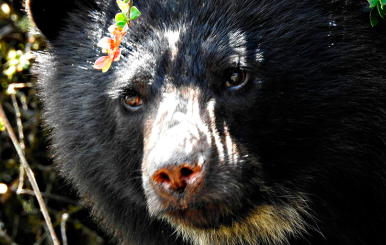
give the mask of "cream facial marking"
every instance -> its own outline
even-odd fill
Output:
[[[237,32],[231,33],[229,35],[229,43],[230,47],[233,47],[233,55],[229,56],[231,60],[237,63],[241,66],[245,66],[247,65],[246,56],[246,34],[240,31],[235,31]]]
[[[214,111],[215,105],[215,101],[213,100],[211,100],[208,104],[207,108],[210,120],[210,125],[211,133],[214,139],[217,151],[218,151],[219,160],[220,162],[224,162],[225,157],[224,152],[224,147],[221,141],[220,135],[218,133],[216,127],[215,115]],[[211,138],[211,135],[208,135],[208,138]]]
[[[229,132],[229,130],[225,123],[224,121],[224,123],[225,141],[226,145],[228,160],[229,163],[237,165],[236,164],[238,163],[239,159],[239,154],[236,143],[233,140]]]
[[[180,39],[181,32],[180,30],[174,31],[173,31],[170,30],[165,33],[165,37],[166,37],[169,44],[169,48],[171,49],[172,59],[173,61],[178,51],[177,46],[177,44]]]

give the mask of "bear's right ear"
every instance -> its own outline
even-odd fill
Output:
[[[46,38],[51,41],[55,39],[64,26],[65,22],[69,15],[76,7],[80,5],[82,1],[88,1],[86,0],[26,0],[25,5],[29,15]]]

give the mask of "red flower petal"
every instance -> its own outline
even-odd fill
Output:
[[[118,35],[116,35],[114,36],[115,44],[114,42],[115,47],[118,47],[120,44],[122,40],[124,35],[126,32],[122,32]]]
[[[115,52],[113,57],[113,61],[116,62],[120,60],[121,50],[119,47]]]
[[[101,70],[102,68],[103,70],[103,65],[107,58],[109,58],[109,56],[104,56],[99,58],[95,61],[94,66],[94,68],[97,69]]]
[[[112,49],[114,50],[110,50],[108,54],[109,54],[110,59],[112,59],[113,61],[116,52],[117,50],[117,48]]]

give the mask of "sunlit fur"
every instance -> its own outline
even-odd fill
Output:
[[[295,204],[295,207],[289,206],[278,206],[265,205],[259,207],[251,213],[249,217],[239,222],[235,222],[231,227],[227,227],[223,226],[217,229],[193,229],[176,223],[176,229],[179,234],[196,245],[222,245],[245,244],[289,244],[288,239],[290,237],[302,237],[306,230],[307,225],[299,213],[302,212],[306,212],[303,207]]]

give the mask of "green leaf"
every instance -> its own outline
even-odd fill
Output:
[[[386,0],[380,0],[380,3],[383,5],[386,5]],[[385,7],[386,7],[386,6],[383,6]]]
[[[5,129],[5,127],[3,122],[1,118],[0,119],[0,131],[4,131]]]
[[[127,22],[125,21],[120,21],[115,24],[119,27],[116,27],[120,30],[122,30],[124,26],[125,26]],[[119,28],[120,27],[122,28]]]
[[[377,8],[376,9],[375,7],[371,9],[370,14],[370,20],[372,27],[376,26],[377,25],[379,21],[379,17],[378,13]]]
[[[124,28],[120,25],[116,24],[111,26],[108,28],[112,28],[108,30],[112,33],[114,32],[112,31],[116,28],[120,31],[124,30],[122,29]]]
[[[14,66],[10,66],[9,68],[4,70],[3,73],[8,76],[11,76],[16,73],[16,67]]]
[[[125,15],[121,13],[117,14],[116,13],[115,20],[118,25],[118,22],[123,22],[121,21],[127,22],[127,19]]]
[[[138,18],[141,14],[141,13],[134,5],[132,8],[131,6],[130,13],[130,20],[134,20]]]
[[[377,5],[378,12],[381,17],[381,18],[385,19],[386,15],[386,8],[382,7],[382,6],[379,1]]]
[[[386,19],[386,6],[385,4],[383,8],[381,8],[382,15],[384,16],[384,19]]]
[[[123,1],[118,0],[117,2],[118,6],[122,12],[127,12],[129,8],[130,7],[128,3],[126,3]]]
[[[368,0],[369,4],[370,4],[370,8],[372,8],[376,6],[378,2],[378,0]]]

